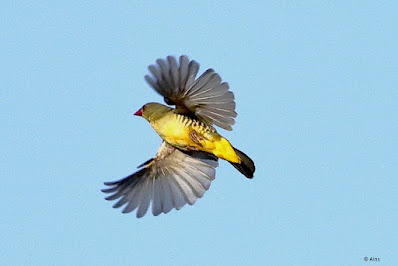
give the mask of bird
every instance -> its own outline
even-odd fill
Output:
[[[122,213],[129,213],[136,210],[136,217],[141,219],[147,212],[150,205],[154,216],[168,212],[174,208],[179,210],[187,203],[192,206],[209,188],[211,183],[215,178],[219,158],[228,162],[247,178],[253,178],[255,170],[255,165],[252,159],[244,153],[236,148],[225,138],[217,132],[215,125],[230,132],[236,117],[234,95],[229,89],[229,84],[222,81],[220,75],[211,68],[196,78],[200,65],[194,60],[190,60],[185,54],[177,59],[173,56],[168,56],[164,59],[158,58],[155,64],[148,66],[150,74],[145,75],[145,82],[164,98],[166,105],[154,102],[144,104],[134,115],[144,117],[163,141],[160,146],[155,157],[148,160],[138,166],[138,171],[122,179],[112,182],[103,182],[107,187],[101,191],[110,194],[105,199],[109,201],[119,199],[112,207],[117,208],[124,206]]]

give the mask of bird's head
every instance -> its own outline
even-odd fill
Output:
[[[169,107],[158,103],[147,103],[135,113],[133,114],[135,115],[144,117],[148,122],[156,121],[157,120],[162,117],[168,112],[172,110],[173,109]]]

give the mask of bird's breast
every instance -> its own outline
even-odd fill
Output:
[[[229,141],[219,135],[213,127],[208,126],[201,122],[179,114],[170,113],[151,123],[152,126],[162,139],[175,147],[186,150],[199,150],[211,153],[221,158],[238,164],[240,161]]]
[[[199,134],[208,138],[211,139],[214,133],[218,135],[215,130],[211,127],[207,126],[200,122],[179,114],[169,113],[169,114],[151,123],[152,126],[162,139],[175,146],[181,148],[192,147],[200,149],[202,147],[192,140],[190,136],[190,132],[194,130]]]

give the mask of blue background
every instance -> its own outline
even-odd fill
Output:
[[[356,265],[367,264],[363,257],[379,257],[381,265],[396,265],[398,258],[398,196],[398,51],[398,3],[393,1],[290,1],[220,1],[114,1],[62,1],[56,2],[4,1],[0,2],[0,178],[0,264],[64,265],[163,264],[185,264]],[[221,162],[210,190],[192,206],[157,217],[149,215],[137,220],[134,213],[125,215],[103,199],[102,182],[121,178],[135,171],[137,166],[155,154],[161,140],[145,120],[132,114],[148,101],[163,101],[143,80],[148,65],[169,55],[187,54],[201,64],[201,71],[212,67],[228,82],[236,97],[238,117],[233,131],[218,130],[236,146],[248,154],[256,161],[257,169],[254,180],[246,179],[227,163]]]

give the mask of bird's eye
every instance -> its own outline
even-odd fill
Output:
[[[145,104],[142,108],[142,111],[146,110],[145,109]]]

